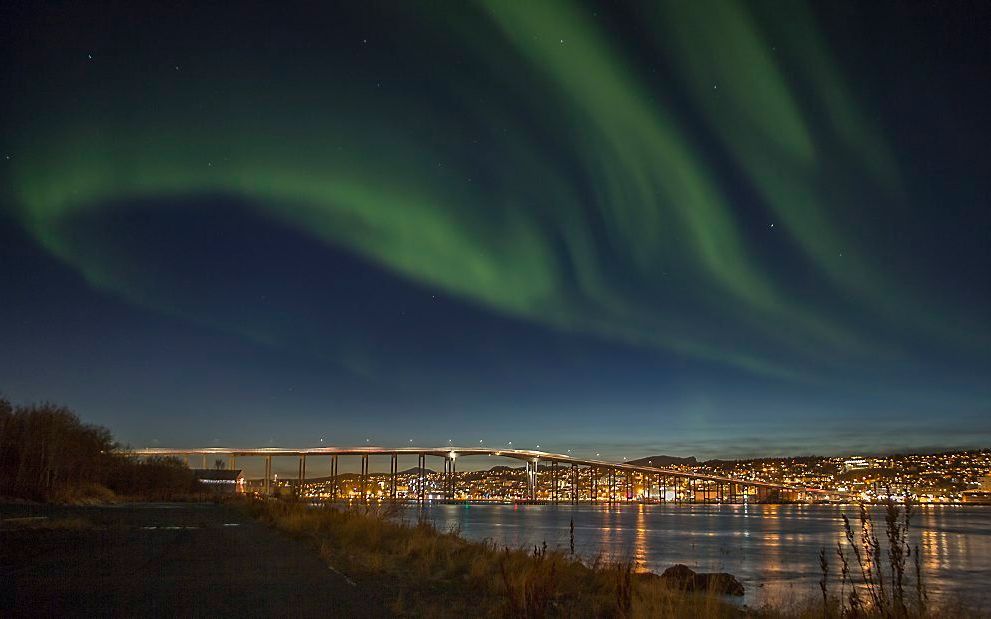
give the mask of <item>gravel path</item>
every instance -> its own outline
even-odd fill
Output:
[[[380,594],[370,585],[365,587],[331,568],[303,541],[293,539],[256,522],[233,508],[209,504],[158,504],[130,504],[118,507],[66,507],[17,505],[0,505],[0,616],[229,616],[358,617],[390,615]],[[51,522],[76,517],[94,525],[82,530],[32,530],[12,527],[7,518],[39,518]]]

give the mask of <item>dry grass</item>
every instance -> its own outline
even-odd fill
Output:
[[[93,483],[85,483],[71,487],[63,488],[56,492],[52,498],[51,503],[80,506],[89,505],[103,505],[121,503],[121,498],[109,489],[102,485]]]
[[[933,604],[924,609],[909,609],[903,614],[896,614],[890,610],[864,609],[854,612],[847,607],[842,613],[839,598],[831,597],[828,601],[828,605],[824,608],[823,601],[816,596],[805,599],[780,603],[772,607],[766,607],[753,611],[753,615],[773,619],[781,618],[796,619],[819,619],[841,617],[853,617],[865,619],[976,619],[988,617],[988,612],[980,608],[975,608],[958,601],[949,601]]]
[[[859,505],[859,522],[855,526],[846,515],[842,515],[844,538],[832,551],[824,547],[819,551],[820,594],[817,598],[779,603],[762,611],[765,616],[826,619],[852,617],[895,619],[929,619],[983,617],[989,616],[983,609],[971,607],[958,600],[943,600],[937,605],[929,599],[918,545],[912,545],[910,536],[913,504],[909,501],[898,503],[891,499],[884,503],[884,524],[883,529],[875,520],[866,504]]]
[[[568,554],[541,547],[525,549],[498,548],[492,543],[466,541],[454,532],[443,532],[426,523],[405,523],[389,517],[388,509],[362,508],[347,510],[330,507],[310,507],[294,502],[261,501],[249,507],[258,518],[282,530],[309,539],[331,565],[362,585],[362,580],[391,583],[392,611],[405,616],[473,616],[534,618],[552,616],[583,617],[730,617],[742,615],[742,611],[713,594],[689,594],[669,588],[655,576],[635,574],[630,565],[597,563],[589,566]]]
[[[329,564],[363,586],[388,589],[393,613],[403,616],[458,617],[605,617],[628,618],[667,617],[709,619],[739,617],[819,619],[837,617],[928,619],[982,617],[988,614],[951,602],[928,604],[849,605],[853,576],[845,576],[846,589],[826,588],[827,596],[783,601],[757,608],[741,607],[714,593],[688,593],[668,586],[655,575],[634,573],[631,564],[584,563],[570,554],[541,547],[512,549],[496,547],[492,542],[469,542],[454,532],[439,531],[428,523],[402,523],[388,506],[341,509],[332,506],[312,507],[299,503],[280,501],[257,501],[249,507],[256,516],[276,528],[309,539]],[[894,537],[906,544],[903,529]],[[848,571],[861,570],[855,561]]]

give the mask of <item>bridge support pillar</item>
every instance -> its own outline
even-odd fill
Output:
[[[396,479],[398,471],[398,454],[392,454],[390,465],[390,497],[393,502],[397,499],[397,479]]]
[[[339,496],[338,463],[338,456],[335,454],[331,456],[331,496],[333,500],[337,500]]]
[[[558,501],[558,464],[556,460],[551,462],[552,486],[552,500],[555,505]]]
[[[527,501],[532,502],[536,501],[537,492],[536,490],[538,478],[537,473],[539,462],[536,458],[532,462],[528,461],[526,462],[527,484]]]
[[[265,467],[264,488],[264,492],[266,496],[271,495],[271,488],[272,466],[272,456],[265,456]]]
[[[578,469],[577,464],[572,463],[571,467],[572,473],[572,504],[577,505],[579,500],[579,482]]]
[[[368,498],[368,490],[367,486],[369,465],[369,457],[367,454],[363,454],[361,460],[361,498],[362,502],[367,502]]]
[[[456,463],[456,457],[452,457],[450,461],[450,499],[455,500],[457,496],[457,486]]]
[[[455,496],[455,470],[456,472],[455,457],[445,456],[444,485],[444,498],[449,501],[453,500]]]
[[[539,459],[534,459],[533,476],[533,482],[531,492],[531,501],[536,502],[538,494],[539,472]]]
[[[426,458],[425,454],[418,454],[417,488],[417,499],[421,504],[426,499],[425,479],[425,466]]]
[[[298,474],[295,486],[294,495],[298,497],[302,496],[305,476],[306,456],[302,453],[299,457],[298,466]]]

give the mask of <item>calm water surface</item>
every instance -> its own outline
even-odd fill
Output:
[[[799,595],[818,595],[818,551],[825,546],[837,575],[835,548],[838,541],[844,542],[841,513],[857,524],[857,506],[733,505],[646,505],[615,507],[583,505],[431,505],[424,508],[424,516],[444,531],[456,527],[467,539],[491,539],[501,546],[528,547],[546,542],[549,548],[569,549],[569,523],[574,519],[576,552],[584,558],[634,562],[639,570],[659,572],[678,562],[700,571],[727,571],[737,576],[747,588],[746,602],[753,604]],[[918,544],[922,559],[924,580],[934,598],[949,593],[962,594],[972,603],[991,610],[991,594],[986,590],[991,570],[991,506],[919,506],[913,514],[911,536],[913,545]],[[883,512],[874,512],[875,521],[883,528]]]

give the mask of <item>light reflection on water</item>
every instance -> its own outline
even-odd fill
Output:
[[[424,515],[442,530],[456,528],[469,539],[493,539],[499,546],[532,547],[546,542],[549,548],[569,550],[569,522],[574,519],[576,552],[584,558],[635,563],[636,569],[659,572],[678,562],[698,571],[727,571],[740,578],[747,590],[746,602],[753,604],[785,597],[812,595],[818,591],[818,551],[825,546],[837,579],[836,543],[846,544],[840,515],[845,513],[857,527],[859,509],[854,506],[752,505],[639,505],[616,507],[582,505],[431,505],[424,508]],[[987,609],[991,600],[984,587],[991,572],[991,506],[933,506],[914,508],[910,543],[919,546],[925,582],[933,598],[952,591]],[[879,537],[883,537],[884,515],[880,509],[873,512]]]

